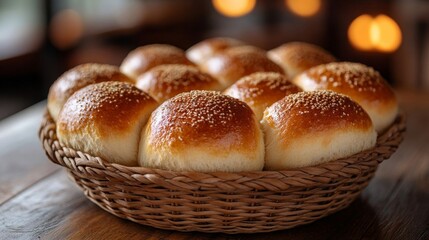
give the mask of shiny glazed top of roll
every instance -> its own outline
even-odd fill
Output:
[[[372,129],[372,124],[367,113],[357,104],[347,97],[335,93],[331,91],[316,91],[312,92],[303,92],[290,95],[272,105],[267,111],[265,118],[268,124],[276,128],[280,134],[288,133],[281,141],[285,144],[289,143],[293,137],[299,137],[310,132],[314,132],[325,131],[331,129],[340,129],[346,132],[348,128],[355,128],[363,130]]]
[[[245,45],[245,43],[241,41],[232,38],[220,37],[212,38],[206,39],[196,44],[189,48],[186,52],[186,56],[193,62],[197,64],[201,64],[208,59],[213,56],[217,53],[229,48],[237,46]]]
[[[150,45],[146,45],[135,49],[128,54],[121,64],[120,69],[121,71],[131,77],[136,79],[138,76],[156,66],[164,64],[176,64],[195,65],[187,59],[184,51],[181,49],[171,45],[165,44],[152,44]]]
[[[398,105],[396,97],[391,87],[377,71],[370,67],[359,63],[343,62],[335,62],[314,67],[293,79],[293,82],[304,90],[308,91],[317,90],[330,90],[347,95],[362,106],[368,113],[373,121],[376,129],[379,132],[383,130],[393,122],[398,112]]]
[[[230,48],[214,56],[206,61],[201,67],[202,69],[218,79],[225,88],[231,85],[241,78],[256,72],[277,72],[283,74],[282,68],[270,60],[266,55],[265,51],[262,50],[255,47],[247,46],[236,47]]]
[[[336,61],[335,57],[320,47],[312,44],[301,42],[289,42],[291,43],[286,43],[274,49],[270,50],[267,54],[270,59],[279,65],[284,69],[286,75],[290,78],[292,78],[306,70],[318,65],[324,64]]]
[[[159,102],[161,103],[166,100],[171,98],[180,93],[195,90],[218,90],[222,87],[219,82],[208,74],[201,71],[198,68],[191,66],[175,64],[161,65],[153,68],[139,77],[136,83],[137,87],[148,93]]]
[[[134,83],[134,80],[128,77],[124,74],[120,72],[118,67],[106,64],[87,63],[75,67],[62,74],[53,84],[50,88],[48,96],[48,110],[55,121],[62,107],[70,96],[75,92],[80,89],[91,84],[109,81],[116,81]]]
[[[301,89],[288,80],[287,77],[282,74],[271,72],[258,72],[244,77],[225,90],[224,94],[231,96],[247,103],[255,113],[258,120],[262,118],[265,108],[271,105],[275,102],[290,94],[296,93],[301,91]]]
[[[155,147],[159,144],[165,144],[167,141],[169,146],[174,147],[185,147],[189,144],[194,144],[205,145],[213,150],[217,149],[219,145],[230,147],[239,147],[245,150],[253,147],[254,139],[253,112],[246,104],[238,100],[217,92],[209,91],[191,91],[177,96],[160,106],[156,111],[161,118],[151,118],[152,131],[150,136]],[[175,136],[180,134],[181,138]],[[161,114],[158,112],[166,112]]]

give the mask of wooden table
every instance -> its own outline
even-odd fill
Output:
[[[0,239],[180,239],[330,239],[414,239],[418,240],[429,239],[429,94],[401,91],[399,95],[402,108],[407,114],[407,132],[404,141],[392,158],[382,163],[370,184],[359,198],[348,208],[311,224],[288,230],[270,233],[238,235],[196,233],[185,233],[161,230],[136,224],[116,217],[104,211],[85,198],[84,194],[69,180],[64,170],[50,162],[44,154],[37,136],[38,127],[44,110],[45,102],[37,104],[11,117],[0,122]]]

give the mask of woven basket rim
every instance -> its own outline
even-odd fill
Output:
[[[319,183],[321,184],[329,182],[331,178],[325,176],[331,171],[337,171],[351,172],[354,164],[365,164],[366,161],[372,161],[370,156],[375,152],[382,151],[387,147],[397,148],[400,143],[390,143],[391,137],[400,132],[400,142],[402,141],[406,126],[406,122],[404,114],[400,113],[389,128],[377,137],[377,142],[375,147],[358,153],[351,156],[319,164],[320,165],[277,171],[264,171],[226,172],[203,172],[181,171],[175,171],[153,168],[149,168],[137,166],[132,167],[109,162],[100,158],[84,152],[75,150],[60,143],[56,136],[56,124],[46,109],[40,128],[39,135],[44,149],[51,161],[72,171],[78,171],[83,168],[87,169],[101,169],[109,171],[113,174],[124,174],[138,181],[140,177],[150,178],[150,174],[154,174],[159,175],[166,179],[173,179],[176,181],[190,182],[186,177],[193,179],[203,179],[207,181],[219,179],[226,180],[234,180],[242,178],[263,179],[261,178],[276,179],[287,177],[291,179],[291,186],[308,186]],[[64,156],[61,158],[55,156],[47,151],[48,148],[52,148],[53,152],[60,151]],[[386,159],[380,159],[379,163]],[[183,179],[179,178],[184,175]]]

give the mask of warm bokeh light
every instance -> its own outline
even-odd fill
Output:
[[[299,16],[306,17],[312,16],[314,15],[320,10],[321,6],[321,0],[285,0],[285,5],[289,8],[291,12]]]
[[[75,45],[83,36],[84,26],[82,18],[79,13],[74,10],[67,9],[58,12],[53,16],[50,27],[50,37],[52,42],[57,48],[62,49],[66,49],[71,47]]]
[[[379,15],[374,18],[369,15],[365,14],[358,17],[351,23],[348,32],[348,36],[351,43],[354,47],[360,50],[371,51],[392,52],[396,50],[400,45],[402,40],[402,36],[401,31],[399,27],[395,21],[389,17],[385,15]]]
[[[254,9],[256,2],[256,0],[212,0],[213,5],[218,12],[226,16],[231,17],[239,17],[245,15],[249,13]]]
[[[374,29],[376,29],[374,34],[371,34],[371,37],[375,39],[371,40],[376,44],[377,49],[381,51],[390,52],[395,51],[400,45],[402,41],[402,36],[401,31],[397,23],[391,18],[385,15],[378,15],[374,20],[375,25]]]
[[[371,25],[373,21],[373,18],[369,15],[365,14],[358,17],[352,22],[348,30],[348,36],[350,41],[355,48],[362,50],[369,50],[373,49],[373,45],[371,41],[370,32]]]

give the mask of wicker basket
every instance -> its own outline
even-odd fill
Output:
[[[291,228],[300,225],[309,223],[345,208],[357,197],[368,184],[379,164],[393,154],[402,140],[405,129],[405,122],[402,116],[398,117],[392,126],[378,138],[376,147],[349,157],[316,166],[284,171],[264,171],[231,173],[219,172],[213,173],[177,172],[139,167],[128,167],[116,164],[111,164],[97,157],[62,146],[57,139],[54,122],[47,112],[43,120],[39,134],[45,151],[51,161],[66,168],[76,183],[81,187],[88,198],[105,210],[117,216],[142,224],[164,229],[189,231],[236,233],[245,233],[266,232]]]

